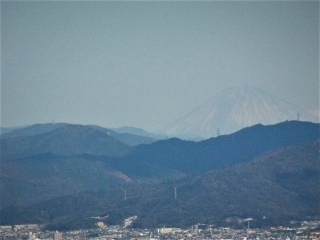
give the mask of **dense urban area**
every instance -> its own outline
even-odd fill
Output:
[[[320,221],[305,221],[299,222],[295,220],[290,223],[296,227],[287,227],[279,226],[260,229],[256,228],[250,228],[250,221],[254,219],[244,219],[245,228],[239,229],[234,229],[227,227],[217,227],[205,224],[199,224],[191,226],[189,229],[173,228],[166,227],[154,229],[136,229],[130,227],[136,216],[126,219],[122,225],[112,225],[108,226],[101,222],[97,222],[97,228],[93,229],[83,229],[64,232],[52,231],[42,231],[40,226],[36,224],[5,226],[0,226],[0,239],[14,239],[18,240],[23,239],[33,240],[40,239],[52,240],[73,239],[106,239],[104,240],[111,239],[240,239],[274,239],[294,240],[307,239],[320,239]]]

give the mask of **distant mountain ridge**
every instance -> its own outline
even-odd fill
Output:
[[[157,139],[166,139],[167,137],[166,135],[153,133],[148,132],[143,129],[134,127],[130,127],[126,126],[126,127],[113,128],[114,131],[120,133],[127,133],[136,135],[141,136]]]
[[[257,125],[243,129],[233,134],[218,137],[198,142],[186,141],[175,138],[157,141],[151,144],[139,145],[135,147],[129,147],[108,134],[91,127],[79,125],[68,125],[49,132],[35,135],[1,139],[0,180],[0,196],[5,196],[6,201],[2,201],[1,204],[28,204],[48,198],[61,196],[94,188],[101,189],[118,184],[127,182],[136,183],[158,183],[176,180],[192,174],[202,174],[209,171],[223,168],[249,161],[262,154],[290,144],[307,144],[319,138],[319,130],[320,124],[296,121],[290,121],[268,126]]]
[[[306,111],[303,111],[279,98],[256,88],[246,87],[234,87],[224,90],[202,105],[188,114],[173,122],[164,127],[163,131],[170,136],[175,136],[185,138],[203,137],[208,138],[216,136],[220,134],[230,134],[243,128],[259,124],[269,125],[274,124],[288,120],[297,120],[299,115],[299,119],[303,121],[319,122],[319,119],[310,114]]]
[[[1,134],[0,137],[2,138],[11,137],[30,136],[31,136],[48,132],[52,131],[65,126],[69,124],[65,123],[60,123],[52,124],[54,123],[50,123],[48,124],[35,124],[30,126],[24,127],[22,127],[12,128],[12,130]]]
[[[15,157],[23,157],[46,153],[51,153],[70,156],[71,155],[89,154],[96,155],[119,156],[127,152],[130,147],[111,136],[98,130],[88,127],[80,125],[64,125],[51,131],[29,136],[12,137],[1,138],[1,154],[3,158],[8,156]]]
[[[16,127],[0,127],[0,134],[3,134],[11,132],[18,129],[28,127],[26,126],[20,126]]]
[[[1,139],[5,138],[9,138],[27,136],[32,136],[43,133],[49,132],[57,129],[63,127],[70,125],[74,125],[75,124],[61,123],[48,123],[44,124],[35,124],[30,126],[24,127],[11,128],[6,131],[0,135]],[[149,144],[158,140],[159,139],[152,138],[142,135],[136,135],[128,133],[119,133],[115,131],[95,125],[82,125],[92,128],[96,129],[109,135],[113,137],[130,146],[135,146],[141,144]]]
[[[298,144],[311,142],[319,138],[320,134],[320,124],[307,122],[295,121],[289,121],[265,126],[260,124],[250,127],[245,128],[239,131],[229,135],[223,135],[218,137],[205,140],[199,142],[185,141],[177,138],[173,138],[156,142],[150,145],[145,145],[137,146],[130,154],[117,159],[117,163],[127,166],[132,166],[133,170],[136,166],[132,163],[155,165],[179,171],[185,174],[203,173],[204,172],[242,162],[249,161],[255,157],[267,151],[291,144]]]
[[[95,125],[86,125],[88,126],[96,129],[106,133],[114,137],[124,143],[130,146],[136,146],[142,144],[149,144],[155,142],[159,140],[158,138],[153,138],[150,136],[156,137],[160,137],[152,134],[146,134],[148,133],[144,131],[141,133],[142,132],[135,133],[137,132],[129,132],[123,131],[125,132],[119,132],[115,130],[112,130],[108,129]]]

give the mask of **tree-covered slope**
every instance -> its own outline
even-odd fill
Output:
[[[309,144],[291,145],[268,152],[256,158],[252,161],[213,171],[200,175],[190,176],[174,182],[148,185],[131,184],[102,191],[88,191],[79,194],[38,203],[28,207],[12,208],[6,208],[1,211],[1,224],[10,224],[22,222],[32,222],[47,223],[48,227],[63,229],[80,227],[93,222],[91,216],[110,216],[103,221],[110,224],[119,223],[125,218],[136,214],[139,218],[135,223],[135,227],[145,227],[174,226],[189,226],[200,222],[221,225],[226,225],[226,219],[235,218],[245,218],[250,217],[254,218],[253,224],[258,225],[272,224],[276,222],[283,222],[295,219],[301,219],[311,216],[320,215],[319,207],[320,181],[320,161],[319,156],[320,144],[319,140]],[[174,191],[175,187],[177,193],[175,198]],[[123,193],[126,189],[126,199]]]
[[[233,134],[228,135],[224,135],[199,142],[185,141],[175,138],[159,141],[149,145],[144,145],[138,146],[129,154],[117,160],[121,164],[134,167],[135,164],[139,163],[160,165],[169,169],[173,169],[188,174],[203,173],[212,170],[251,160],[255,157],[265,152],[284,146],[292,144],[302,144],[311,142],[319,138],[320,134],[320,124],[307,122],[289,121],[274,125],[264,126],[260,124],[243,129]],[[130,175],[130,168],[127,173]]]

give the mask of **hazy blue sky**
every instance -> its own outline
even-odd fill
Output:
[[[5,127],[48,122],[64,122],[86,124],[95,124],[107,127],[134,126],[153,131],[191,111],[227,87],[242,85],[258,87],[306,110],[319,108],[319,2],[294,1],[270,2],[78,2],[71,1],[67,2],[11,2],[1,1],[1,125]]]

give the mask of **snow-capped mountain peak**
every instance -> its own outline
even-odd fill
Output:
[[[289,120],[298,120],[316,122],[320,120],[306,112],[302,111],[298,108],[277,97],[256,88],[246,87],[235,87],[226,89],[215,96],[199,107],[183,117],[171,123],[165,127],[164,131],[168,136],[189,137],[195,137],[195,136],[207,138],[217,136],[218,133],[223,134],[229,134],[246,127],[261,123],[265,125],[273,124]]]

